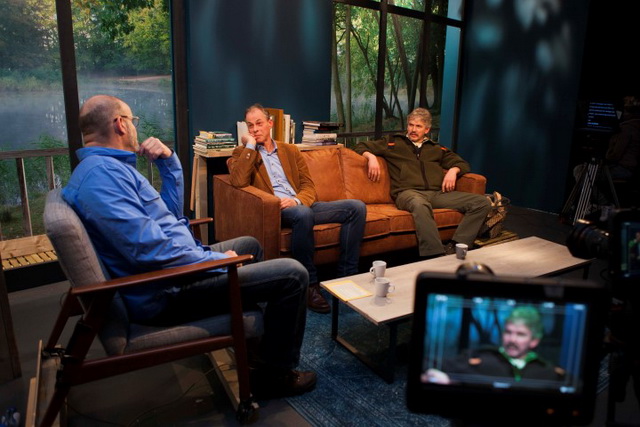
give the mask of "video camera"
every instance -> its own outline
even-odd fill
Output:
[[[613,210],[610,215],[593,220],[587,218],[579,221],[574,227],[567,239],[567,247],[573,256],[581,258],[596,258],[608,260],[608,268],[611,276],[613,293],[623,297],[631,297],[640,295],[640,287],[634,285],[640,278],[640,210],[636,209]]]

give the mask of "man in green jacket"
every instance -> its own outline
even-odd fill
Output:
[[[411,212],[415,223],[420,256],[430,258],[455,252],[455,243],[464,243],[471,247],[490,209],[490,201],[483,195],[455,191],[457,177],[469,172],[471,167],[460,156],[432,141],[427,136],[431,128],[432,118],[430,112],[423,108],[417,108],[408,115],[407,135],[394,135],[387,139],[361,142],[355,147],[355,151],[368,159],[368,177],[373,181],[378,181],[380,177],[380,167],[376,156],[382,157],[387,161],[391,183],[391,195],[399,209]],[[464,218],[458,227],[451,241],[444,247],[441,241],[433,215],[434,208],[445,208],[454,209],[464,213]]]

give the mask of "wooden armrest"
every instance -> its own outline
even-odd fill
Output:
[[[211,217],[207,217],[203,218],[198,218],[190,220],[189,219],[190,226],[198,226],[204,224],[211,223],[215,220]]]
[[[237,264],[242,264],[253,260],[253,255],[241,255],[220,260],[202,262],[202,263],[170,268],[118,278],[99,283],[92,285],[74,288],[70,291],[73,296],[80,296],[98,292],[118,290],[123,288],[140,285],[160,280],[169,279],[185,275],[226,267],[233,269],[237,268]]]

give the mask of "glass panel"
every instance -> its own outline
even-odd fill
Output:
[[[447,27],[447,31],[445,49],[446,54],[444,62],[444,66],[441,116],[439,134],[431,136],[442,145],[452,148],[454,116],[455,118],[455,110],[459,57],[459,52],[461,31],[459,28]]]
[[[441,125],[440,120],[442,112],[443,94],[443,79],[452,77],[445,74],[445,55],[446,35],[447,27],[444,25],[432,23],[429,26],[428,45],[426,51],[427,56],[426,71],[421,74],[422,78],[426,79],[426,85],[421,86],[419,98],[427,101],[423,104],[429,109],[433,116],[432,133],[431,137],[438,142],[439,131]],[[455,52],[450,53],[455,55]]]
[[[389,4],[392,4],[397,6],[406,8],[420,11],[424,11],[425,7],[425,0],[389,0]]]
[[[442,0],[448,3],[448,7],[445,8],[448,9],[448,13],[444,14],[451,19],[462,20],[462,12],[464,5],[462,0]],[[442,14],[444,13],[440,13],[438,14]]]
[[[406,126],[406,116],[415,108],[420,105],[424,105],[431,111],[433,118],[433,138],[437,140],[437,135],[439,131],[442,106],[442,93],[444,73],[445,32],[446,26],[431,23],[429,27],[428,47],[424,50],[420,41],[422,30],[422,22],[415,19],[390,15],[387,37],[388,56],[385,73],[384,117],[383,130],[403,130]],[[427,55],[426,64],[423,55]]]
[[[449,2],[454,3],[462,1],[460,0],[431,0],[431,14],[458,19],[460,18],[460,11],[452,8],[454,6]],[[450,13],[454,15],[458,14],[457,18],[454,16],[450,16]]]
[[[379,41],[379,12],[367,9],[348,6],[341,4],[335,4],[334,13],[335,36],[332,57],[332,86],[331,119],[345,124],[344,132],[359,131],[373,131],[375,126],[375,109],[377,62]],[[348,27],[352,31],[345,31]]]
[[[122,99],[131,107],[133,114],[140,117],[138,132],[140,142],[151,136],[155,136],[173,148],[174,141],[174,121],[171,67],[171,41],[169,3],[163,0],[151,0],[152,7],[140,7],[141,2],[101,2],[85,1],[73,2],[74,36],[77,48],[77,68],[80,102],[96,94],[109,94]],[[146,160],[139,159],[138,168],[144,175],[148,175]]]
[[[409,112],[419,105],[420,97],[420,78],[422,58],[421,40],[423,21],[411,18],[390,14],[387,29],[387,56],[385,72],[385,90],[383,98],[383,130],[401,130],[406,129],[406,117]]]
[[[0,100],[0,152],[34,150],[45,148],[66,147],[67,135],[61,77],[55,6],[54,0],[0,0]],[[16,157],[25,157],[23,153],[0,160],[0,240],[24,237],[22,205],[20,194]],[[44,157],[24,159],[26,181],[34,235],[42,233],[41,219],[44,196],[48,189]],[[68,176],[69,164],[67,156],[56,156],[54,168],[57,182],[65,181]]]

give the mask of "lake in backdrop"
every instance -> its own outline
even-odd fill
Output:
[[[44,134],[66,142],[67,136],[63,94],[61,90],[31,91],[0,91],[0,151],[36,149],[39,137]],[[144,122],[151,123],[155,127],[163,130],[163,134],[173,135],[174,123],[172,86],[170,76],[114,80],[110,79],[83,81],[78,82],[81,103],[94,94],[107,94],[117,96],[129,104],[134,114],[141,118],[140,127],[144,128]]]

